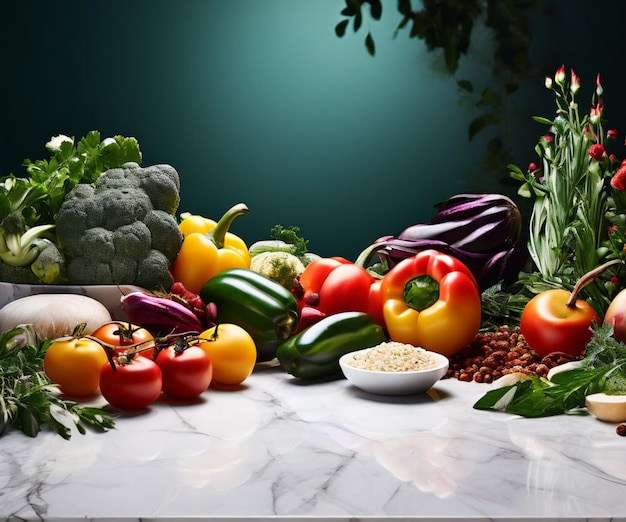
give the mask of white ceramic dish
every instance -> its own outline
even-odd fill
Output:
[[[415,371],[374,371],[357,368],[347,363],[354,355],[371,349],[367,348],[356,352],[348,353],[340,358],[339,363],[343,374],[350,383],[364,391],[382,395],[409,395],[423,393],[430,389],[433,385],[445,375],[449,366],[449,359],[443,355],[433,352],[429,352],[437,359],[438,363],[436,367],[428,369]]]

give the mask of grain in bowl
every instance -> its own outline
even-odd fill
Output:
[[[390,342],[343,355],[339,361],[342,372],[349,382],[364,391],[372,393],[388,395],[401,395],[416,394],[425,392],[444,376],[448,369],[449,362],[446,356],[411,345],[407,345],[390,341]]]
[[[353,353],[352,356],[345,359],[345,363],[350,366],[360,369],[372,371],[397,372],[418,371],[435,368],[439,364],[439,360],[432,352],[428,352],[423,348],[411,345],[393,341],[388,341],[380,344],[369,349]]]

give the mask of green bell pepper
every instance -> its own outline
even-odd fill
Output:
[[[381,326],[377,324],[373,317],[363,312],[341,312],[326,317],[285,341],[278,347],[277,357],[283,370],[294,376],[305,380],[309,380],[341,377],[341,370],[339,364],[339,360],[342,355],[361,349],[377,345],[387,340],[386,336]]]
[[[295,333],[299,320],[299,308],[296,300],[289,290],[265,276],[246,268],[231,268],[223,271],[209,279],[203,286],[199,294],[205,303],[214,303],[217,311],[216,322],[237,324],[248,332],[256,344],[258,363],[275,359],[278,346]]]

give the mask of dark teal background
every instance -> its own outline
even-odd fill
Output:
[[[61,133],[78,137],[95,128],[105,136],[119,134],[138,138],[146,164],[169,163],[179,171],[182,183],[182,210],[216,218],[240,200],[249,206],[250,214],[237,218],[232,229],[250,243],[267,237],[273,224],[299,225],[312,250],[324,255],[341,255],[352,258],[379,236],[398,233],[406,226],[431,218],[435,203],[461,191],[512,191],[514,187],[501,185],[498,176],[482,168],[486,135],[470,143],[467,138],[468,123],[477,113],[468,105],[460,105],[455,80],[442,74],[437,55],[427,53],[424,44],[402,33],[394,40],[393,31],[400,18],[392,1],[386,3],[382,21],[371,24],[378,55],[370,58],[363,46],[364,31],[339,39],[333,34],[344,0],[194,0],[24,1],[1,7],[2,93],[0,120],[0,175],[23,174],[22,160],[47,157],[44,146],[51,136]],[[586,87],[580,102],[586,104],[597,72],[602,74],[607,112],[613,126],[626,130],[622,93],[626,92],[620,55],[623,49],[617,1],[589,1],[553,2],[554,14],[534,18],[536,77],[515,97],[514,120],[508,136],[517,162],[522,167],[535,159],[533,147],[543,129],[530,121],[532,114],[551,116],[553,98],[543,87],[543,78],[564,63],[577,71]],[[464,62],[460,76],[482,81],[491,73],[482,64],[479,58]],[[478,33],[473,46],[489,52],[489,39]]]

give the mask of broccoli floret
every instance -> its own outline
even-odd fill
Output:
[[[149,253],[145,258],[139,261],[137,269],[137,285],[147,288],[154,289],[169,289],[172,283],[169,273],[169,262],[165,255],[161,252],[153,249]]]
[[[147,213],[143,221],[149,230],[152,241],[151,247],[165,254],[170,263],[174,261],[178,253],[179,245],[168,240],[172,235],[179,233],[179,226],[174,215],[162,210],[153,210]]]
[[[141,187],[149,196],[155,210],[161,210],[171,215],[175,214],[180,202],[180,182],[179,177],[175,169],[168,165],[159,165],[147,167],[138,173],[141,181]]]
[[[111,263],[94,259],[86,256],[82,256],[72,259],[68,264],[68,283],[76,285],[107,284],[115,284],[112,273]]]
[[[89,253],[88,257],[98,261],[106,262],[110,262],[115,255],[115,246],[113,240],[113,232],[103,227],[94,227],[84,231],[83,235],[79,244],[79,250],[75,253],[79,255],[82,253]]]
[[[179,179],[176,170],[168,165],[156,165],[144,168],[135,163],[127,163],[121,167],[111,169],[101,174],[94,186],[79,183],[66,197],[60,209],[56,222],[57,239],[68,260],[68,284],[134,284],[150,289],[168,289],[171,285],[170,266],[179,251],[183,238],[175,217],[179,202]]]
[[[123,225],[113,231],[113,238],[114,250],[116,255],[139,260],[147,256],[151,248],[152,239],[150,230],[146,224],[142,221],[138,221],[128,225]]]

